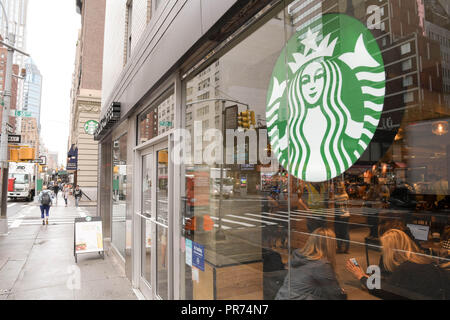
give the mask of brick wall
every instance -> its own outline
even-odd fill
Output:
[[[83,21],[82,38],[82,65],[81,88],[90,89],[101,90],[102,86],[102,71],[104,31],[105,5],[106,0],[85,0],[83,4],[82,21]]]

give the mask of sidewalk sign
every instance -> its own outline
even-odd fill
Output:
[[[104,258],[104,250],[102,230],[102,217],[92,217],[88,216],[81,218],[75,218],[74,227],[74,252],[75,262],[77,262],[77,254],[96,252]]]

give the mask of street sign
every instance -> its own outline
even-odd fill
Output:
[[[21,143],[21,135],[17,135],[9,134],[8,137],[8,143],[12,143],[17,144]],[[1,137],[1,133],[0,135]]]
[[[32,113],[28,111],[15,110],[14,115],[17,117],[32,117]]]
[[[172,122],[170,121],[161,121],[159,122],[160,126],[168,127],[172,127]]]
[[[43,160],[42,161],[42,163],[40,164],[45,165],[46,165],[46,156],[44,155],[40,156],[39,155],[39,159]]]
[[[43,159],[36,159],[32,160],[32,163],[44,164],[42,163],[44,162]]]
[[[14,128],[11,124],[7,123],[6,122],[7,128],[8,133],[12,133],[11,134],[14,132]]]
[[[14,135],[10,134],[9,136],[8,134],[8,143],[21,143],[21,135]]]
[[[66,168],[68,170],[77,170],[77,163],[75,162],[76,163],[72,162],[68,162]]]

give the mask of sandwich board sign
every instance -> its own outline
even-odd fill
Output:
[[[94,217],[86,216],[88,217],[75,218],[74,229],[74,252],[75,262],[77,262],[77,255],[80,254],[96,252],[104,258],[104,250],[102,230],[102,217]]]

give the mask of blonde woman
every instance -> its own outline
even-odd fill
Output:
[[[450,299],[450,276],[447,269],[435,265],[430,257],[420,252],[419,248],[409,236],[403,231],[396,229],[390,229],[383,234],[380,239],[382,247],[383,263],[384,267],[390,274],[387,278],[381,281],[381,288],[378,290],[369,290],[374,294],[382,298],[386,298],[428,299]],[[360,266],[356,266],[350,261],[348,261],[346,267],[367,289],[367,281],[369,276],[362,270]]]
[[[328,228],[318,228],[312,233],[303,249],[294,251],[291,261],[291,273],[285,279],[283,285],[278,292],[275,299],[278,300],[324,300],[322,299],[333,300],[344,299],[346,297],[338,283],[335,272],[336,260],[336,241],[334,232]]]

